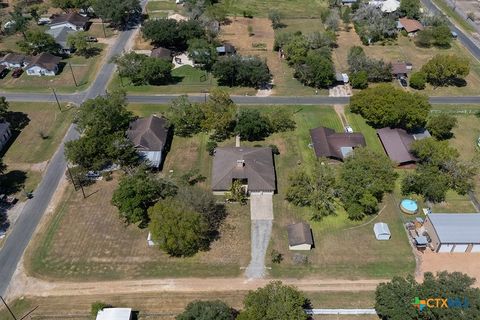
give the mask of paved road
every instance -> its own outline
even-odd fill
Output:
[[[60,147],[50,161],[46,172],[41,182],[34,193],[34,197],[28,201],[6,240],[4,246],[0,251],[0,295],[4,295],[12,276],[23,253],[31,238],[49,203],[66,168],[64,153],[63,142]],[[69,129],[64,139],[64,142],[77,138],[78,134],[73,125]]]

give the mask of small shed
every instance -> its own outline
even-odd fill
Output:
[[[131,320],[132,316],[132,312],[131,308],[103,308],[105,309],[99,311],[96,317],[96,320]]]
[[[389,228],[387,224],[382,222],[380,222],[375,224],[373,229],[374,229],[375,236],[377,240],[388,240],[391,238],[391,234]]]
[[[236,50],[234,46],[230,44],[226,43],[223,45],[215,48],[219,56],[220,55],[232,55],[236,54]]]
[[[293,224],[287,226],[287,230],[289,243],[289,250],[311,250],[313,243],[313,239],[311,230],[310,225],[304,222]]]

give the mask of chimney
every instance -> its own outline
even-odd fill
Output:
[[[237,160],[236,164],[238,168],[239,167],[244,167],[245,165],[245,161],[243,160]]]

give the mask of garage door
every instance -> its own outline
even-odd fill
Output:
[[[468,245],[462,244],[458,244],[454,246],[453,252],[459,253],[463,253],[467,251]]]
[[[440,247],[438,252],[443,253],[451,252],[454,246],[453,244],[442,244]]]
[[[480,253],[480,245],[476,244],[478,245],[473,245],[471,252],[473,252]]]

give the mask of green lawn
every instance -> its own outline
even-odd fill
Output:
[[[147,12],[153,11],[176,10],[177,7],[174,0],[159,0],[155,1],[149,1],[147,5]]]
[[[222,2],[231,14],[241,16],[244,11],[249,13],[256,17],[267,17],[269,12],[274,9],[281,13],[284,18],[318,18],[321,10],[327,7],[327,2],[320,0],[312,0],[308,1],[294,0],[265,0],[261,1],[247,0],[223,0]]]
[[[217,81],[212,75],[202,70],[188,66],[183,66],[173,70],[172,75],[176,81],[175,84],[156,86],[147,85],[139,86],[132,86],[128,79],[120,79],[116,74],[110,84],[110,89],[122,87],[130,93],[135,94],[166,94],[199,93],[211,90],[217,86]],[[247,94],[252,95],[256,92],[253,88],[233,87],[234,88],[224,87],[220,87],[233,94],[238,94],[242,95]]]
[[[368,147],[375,151],[379,153],[384,154],[384,150],[374,128],[367,124],[361,115],[355,114],[350,112],[347,107],[345,113],[348,122],[355,132],[361,132],[364,136]]]

